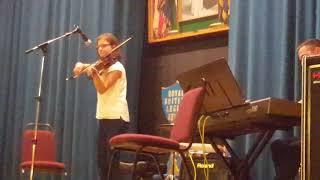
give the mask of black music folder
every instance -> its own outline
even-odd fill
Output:
[[[177,78],[182,88],[185,92],[192,88],[201,86],[202,84],[201,78],[204,78],[206,82],[206,95],[204,99],[204,107],[206,112],[213,112],[245,104],[245,99],[243,96],[241,89],[233,75],[231,71],[225,58],[221,58],[216,60],[212,62],[191,70],[178,75]]]

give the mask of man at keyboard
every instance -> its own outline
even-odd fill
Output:
[[[272,157],[275,169],[276,175],[275,180],[293,180],[297,174],[300,164],[300,138],[291,138],[293,139],[281,140],[277,140],[272,143],[271,146]],[[297,51],[298,57],[300,62],[304,56],[320,55],[320,39],[312,39],[304,42],[298,46]]]

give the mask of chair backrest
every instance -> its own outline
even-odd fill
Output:
[[[35,161],[56,161],[56,144],[55,135],[53,131],[47,130],[38,130],[37,133],[36,150]],[[31,161],[32,161],[32,148],[34,136],[34,130],[25,130],[23,134],[22,155],[22,162]]]
[[[205,91],[204,87],[197,87],[199,88],[192,89],[185,93],[179,107],[179,109],[177,113],[173,128],[172,127],[170,138],[175,140],[179,142],[190,142],[192,139],[193,135],[200,112],[204,97]]]

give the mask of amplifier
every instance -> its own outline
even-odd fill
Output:
[[[196,179],[199,180],[206,180],[205,170],[206,171],[208,171],[208,175],[207,179],[210,180],[233,180],[231,173],[228,168],[220,158],[214,153],[211,154],[207,156],[208,163],[204,163],[204,160],[202,155],[192,155],[192,157],[196,171]],[[191,173],[194,177],[194,169],[192,161],[188,157],[187,162],[187,163],[190,168]],[[183,165],[182,167],[182,178],[183,180],[187,180],[188,179],[188,175]]]
[[[320,158],[319,154],[320,150],[320,109],[320,56],[310,56],[308,57],[304,57],[302,61],[302,111],[301,132],[302,140],[301,145],[302,155],[301,161],[302,165],[301,178],[303,180],[308,180],[319,179],[320,175],[320,170],[319,172],[320,164]]]

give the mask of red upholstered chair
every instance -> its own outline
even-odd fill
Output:
[[[184,95],[174,122],[174,125],[171,131],[170,138],[166,138],[158,136],[149,135],[143,134],[123,134],[112,137],[109,142],[114,151],[119,150],[132,151],[136,153],[136,158],[134,164],[133,170],[132,179],[135,179],[135,172],[138,154],[145,154],[152,155],[153,160],[154,160],[160,175],[163,179],[163,175],[159,172],[159,164],[157,160],[153,155],[163,155],[167,154],[171,152],[178,152],[181,156],[185,166],[188,174],[191,179],[193,179],[191,173],[187,164],[186,163],[186,158],[184,154],[190,147],[192,144],[193,137],[197,122],[200,112],[205,92],[204,87],[200,87],[188,91]],[[182,147],[178,144],[182,142],[189,143],[189,147]],[[111,167],[112,159],[114,158],[110,158],[109,167]],[[109,168],[109,178],[111,172]]]
[[[36,147],[34,165],[34,172],[40,172],[55,173],[67,175],[64,163],[57,162],[56,157],[56,143],[55,134],[52,129],[50,125],[45,125],[50,127],[49,130],[38,130],[37,133]],[[26,129],[23,134],[22,151],[22,159],[20,165],[21,171],[23,174],[27,171],[31,171],[32,161],[32,148],[34,140],[34,130],[30,129]]]

